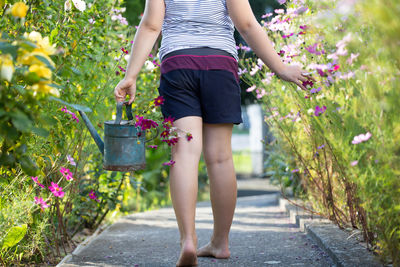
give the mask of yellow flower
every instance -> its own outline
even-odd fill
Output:
[[[60,95],[59,90],[51,86],[49,86],[50,82],[48,81],[42,81],[40,82],[35,84],[29,87],[29,89],[34,90],[32,91],[43,93],[48,94],[48,93],[56,96],[57,97],[61,96]]]
[[[32,33],[24,33],[24,37],[33,42],[38,46],[32,51],[37,52],[41,52],[47,55],[52,55],[55,53],[56,49],[55,44],[53,45],[50,44],[49,39],[47,36],[43,38],[42,37],[40,33],[35,31],[30,32]]]
[[[34,64],[29,67],[29,72],[31,72],[35,73],[40,77],[42,77],[50,80],[51,78],[52,73],[50,69],[43,65]]]
[[[19,64],[32,65],[36,64],[39,65],[43,65],[45,64],[36,57],[34,56],[40,56],[46,58],[50,64],[54,67],[55,67],[55,63],[52,61],[50,57],[45,54],[41,52],[37,52],[33,51],[35,52],[26,52],[16,59]]]
[[[16,17],[23,18],[26,16],[28,8],[25,3],[21,2],[17,2],[12,6],[11,11],[12,16]]]
[[[7,82],[11,82],[12,76],[14,71],[14,67],[13,62],[11,55],[7,54],[2,54],[4,55],[0,55],[0,78],[9,81]]]

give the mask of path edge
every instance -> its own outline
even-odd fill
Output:
[[[56,266],[56,267],[60,267],[64,264],[69,262],[74,257],[72,256],[78,254],[82,249],[88,245],[101,233],[109,228],[112,224],[105,224],[97,228],[95,232],[86,238],[83,242],[79,243],[77,247],[71,252],[66,255]]]
[[[289,214],[290,222],[297,225],[301,231],[305,232],[319,247],[329,255],[337,267],[346,267],[363,266],[380,267],[385,266],[374,255],[361,245],[350,241],[351,236],[329,220],[319,216],[311,215],[300,208],[292,204],[290,204],[288,200],[280,196],[279,199],[279,206]],[[342,247],[334,246],[335,241],[332,237],[342,237],[341,242],[343,245]]]

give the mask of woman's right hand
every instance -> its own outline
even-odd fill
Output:
[[[280,73],[276,73],[280,78],[286,81],[292,82],[299,86],[302,90],[307,90],[303,83],[304,82],[310,79],[314,81],[315,82],[316,81],[313,77],[309,75],[307,71],[302,69],[301,67],[293,65],[285,65],[285,67]]]
[[[129,79],[125,77],[118,83],[114,90],[114,94],[117,102],[124,102],[127,94],[128,95],[130,96],[128,103],[129,104],[130,104],[134,101],[136,92],[136,79]]]

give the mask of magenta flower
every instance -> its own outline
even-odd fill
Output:
[[[44,209],[49,207],[49,205],[44,201],[42,197],[39,197],[41,198],[35,196],[34,198],[35,200],[35,204],[39,204],[42,210],[44,211]]]
[[[70,114],[73,119],[77,121],[75,122],[79,122],[79,120],[77,116],[76,117],[75,113],[72,112],[67,109],[65,105],[62,109],[61,107],[61,111],[63,111],[65,113]]]
[[[67,181],[73,180],[73,176],[71,171],[67,168],[62,167],[61,166],[60,171],[64,177],[65,177]]]
[[[149,148],[157,149],[158,146],[156,145],[148,145]]]
[[[352,141],[352,144],[358,144],[362,142],[364,142],[370,139],[372,135],[370,132],[365,133],[367,134],[361,134],[357,136],[356,135]]]
[[[165,100],[163,96],[158,96],[158,97],[154,99],[154,104],[155,106],[159,106],[163,104]]]
[[[63,197],[65,193],[62,191],[62,187],[59,187],[57,183],[51,182],[51,186],[48,187],[51,192],[52,192],[54,196],[61,198]]]
[[[313,87],[314,84],[312,80],[306,80],[308,81],[303,81],[302,84],[306,89],[307,87],[308,86]]]
[[[136,115],[136,121],[135,126],[137,127],[141,127],[142,132],[143,131],[149,129],[153,127],[154,128],[158,127],[158,124],[154,121],[150,119],[146,119],[142,116],[140,116]]]
[[[167,139],[163,139],[162,142],[165,142],[169,145],[167,146],[172,146],[176,144],[179,140],[179,137],[171,137],[171,136]]]
[[[317,106],[315,108],[315,113],[314,111],[315,116],[318,116],[322,114],[326,111],[327,107],[325,106],[321,107]]]
[[[191,133],[187,133],[186,136],[186,137],[189,142],[192,138],[193,140],[193,137]]]
[[[96,194],[92,189],[89,194],[89,198],[98,202],[100,202],[100,201],[96,195]]]
[[[291,33],[287,35],[282,35],[282,38],[288,38],[294,35],[294,33]]]
[[[175,163],[175,161],[171,160],[169,162],[165,162],[161,165],[168,166],[173,166]]]
[[[38,177],[31,177],[31,178],[39,187],[44,188],[46,187],[42,184],[38,182]]]
[[[170,116],[166,118],[165,118],[163,122],[163,127],[167,129],[170,129],[173,125],[173,123],[174,121],[176,119]]]

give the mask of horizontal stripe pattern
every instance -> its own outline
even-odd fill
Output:
[[[188,48],[209,47],[223,50],[231,54],[237,61],[238,58],[235,41],[233,36],[234,30],[234,26],[232,21],[228,14],[226,4],[226,0],[164,0],[166,9],[162,30],[162,39],[159,54],[161,58],[168,53],[176,50]]]
[[[237,61],[233,58],[229,56],[219,55],[174,55],[162,61],[161,66],[161,75],[177,69],[205,70],[225,70],[231,72],[239,83],[238,69],[238,65]]]

